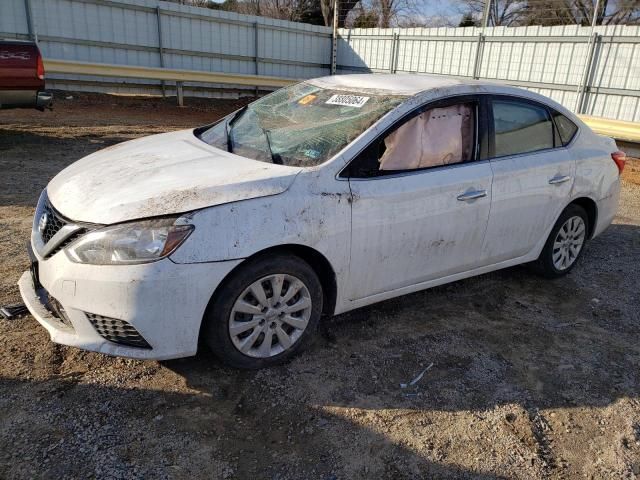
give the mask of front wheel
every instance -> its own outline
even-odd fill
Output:
[[[315,333],[321,316],[323,295],[321,283],[313,269],[301,259],[295,256],[278,254],[273,256],[255,259],[233,272],[216,293],[205,314],[204,339],[215,354],[228,365],[239,368],[256,369],[282,363],[307,346]]]
[[[587,239],[589,224],[588,216],[582,207],[572,204],[567,207],[562,213],[551,231],[546,243],[538,259],[533,265],[537,271],[548,278],[555,278],[568,274],[575,265],[582,252]]]

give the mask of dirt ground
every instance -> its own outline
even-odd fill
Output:
[[[568,277],[554,281],[540,279],[521,266],[388,301],[325,321],[314,347],[285,366],[256,372],[237,371],[224,367],[206,350],[191,359],[162,362],[117,359],[52,344],[43,328],[29,315],[14,321],[0,320],[0,479],[54,478],[155,479],[171,478],[304,479],[553,478],[640,479],[640,161],[627,166],[618,218],[604,234],[589,243],[581,262]],[[207,123],[238,106],[231,102],[191,100],[180,110],[170,100],[79,94],[57,96],[54,112],[0,111],[0,305],[20,301],[16,281],[28,265],[25,250],[38,193],[60,169],[86,154],[130,138]],[[433,367],[410,390],[398,388],[433,362]]]

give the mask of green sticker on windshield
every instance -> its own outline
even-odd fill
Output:
[[[316,159],[320,157],[321,152],[318,151],[313,149],[307,149],[303,152],[305,156],[312,159]]]

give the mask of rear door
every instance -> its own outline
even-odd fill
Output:
[[[573,183],[576,166],[569,149],[562,145],[548,107],[530,100],[511,96],[492,96],[489,101],[489,138],[490,162],[493,173],[492,206],[483,249],[483,253],[491,264],[523,256],[530,252],[546,233],[562,208],[566,205]]]

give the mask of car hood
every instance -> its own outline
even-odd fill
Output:
[[[94,153],[74,163],[59,173],[48,185],[47,194],[53,206],[63,215],[75,221],[107,224],[154,216],[180,213],[226,203],[282,193],[290,186],[300,169],[256,161],[235,155],[210,146],[195,137],[191,129],[142,138],[113,146]]]

